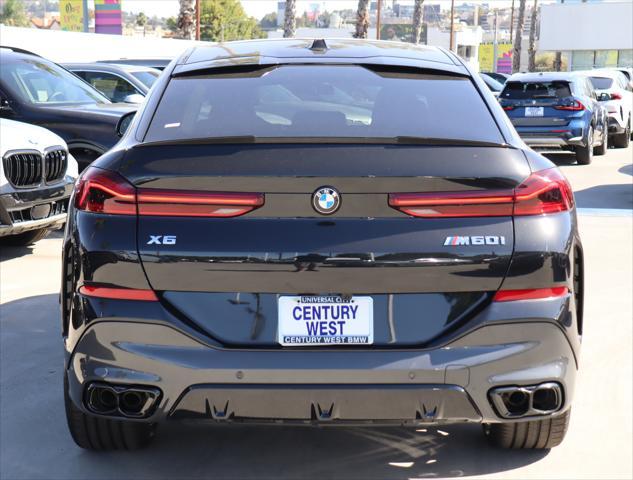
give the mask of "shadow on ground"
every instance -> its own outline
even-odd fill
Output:
[[[600,185],[573,192],[578,208],[623,209],[633,209],[633,184],[614,184]]]
[[[379,428],[248,427],[242,426],[215,427],[178,423],[162,425],[154,442],[148,449],[136,452],[95,453],[83,451],[73,444],[66,427],[62,394],[63,352],[56,293],[21,299],[1,305],[0,330],[0,418],[1,478],[91,479],[132,478],[172,479],[177,478],[292,479],[302,478],[319,479],[395,479],[453,477],[489,474],[511,470],[538,461],[548,453],[540,451],[503,451],[492,448],[486,442],[479,425],[459,425],[413,429]]]
[[[27,246],[17,246],[7,245],[7,236],[3,239],[0,239],[0,262],[32,254],[36,244],[32,244]],[[63,229],[49,231],[51,232],[44,238],[56,239],[59,238],[63,238]]]

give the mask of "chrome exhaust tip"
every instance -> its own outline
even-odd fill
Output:
[[[155,408],[161,395],[160,389],[151,387],[140,387],[132,386],[112,385],[100,383],[91,383],[86,387],[85,394],[85,405],[90,412],[101,415],[119,416],[127,418],[144,418],[150,416]]]
[[[562,388],[558,383],[552,382],[548,382],[537,385],[527,386],[521,386],[499,387],[492,389],[489,393],[490,400],[498,414],[503,418],[519,418],[528,416],[547,415],[555,412],[561,408],[563,404],[563,393]]]

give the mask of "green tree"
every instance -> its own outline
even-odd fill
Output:
[[[267,35],[259,28],[256,18],[248,17],[243,9],[239,0],[202,0],[200,28],[201,32],[201,40],[214,41],[227,41],[258,38],[263,38]]]
[[[168,19],[167,17],[165,24],[167,29],[173,32],[177,32],[178,30],[177,18],[175,17],[169,17]]]
[[[271,30],[277,28],[277,13],[273,12],[267,14],[260,20],[259,24],[260,28],[261,28],[265,30]]]
[[[27,26],[29,22],[24,9],[24,6],[21,0],[5,0],[0,17],[0,23],[10,26]]]
[[[140,12],[136,17],[136,25],[144,27],[148,22],[148,19],[144,12]]]

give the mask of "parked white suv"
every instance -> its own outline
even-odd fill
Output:
[[[67,146],[63,139],[50,131],[37,126],[0,118],[0,242],[5,245],[28,245],[44,237],[50,229],[59,228],[64,224],[69,200],[78,172],[77,162],[68,152]]]
[[[609,117],[608,124],[609,134],[615,147],[624,148],[628,147],[631,136],[631,130],[633,103],[633,88],[623,72],[612,69],[600,69],[587,72],[602,104],[607,110]]]

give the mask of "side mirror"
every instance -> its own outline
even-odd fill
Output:
[[[14,111],[13,110],[8,99],[4,98],[0,98],[0,113],[11,113]]]
[[[600,100],[601,102],[605,101],[610,101],[611,99],[611,95],[608,93],[600,93],[597,98],[599,102]]]
[[[133,111],[125,114],[119,119],[116,128],[116,132],[119,137],[123,136],[129,127],[137,111]]]
[[[122,102],[127,103],[138,104],[143,102],[145,97],[139,94],[129,94],[131,95],[127,95]]]

